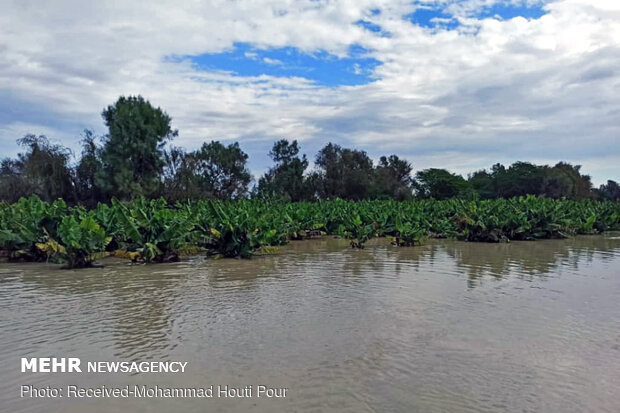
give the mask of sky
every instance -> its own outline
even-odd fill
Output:
[[[20,151],[15,141],[27,133],[42,134],[79,152],[80,133],[86,128],[106,134],[100,111],[122,95],[141,95],[167,112],[179,134],[172,144],[191,150],[210,140],[237,141],[250,156],[249,169],[258,176],[272,164],[267,154],[275,139],[297,139],[310,160],[328,142],[364,150],[374,159],[394,153],[410,161],[415,170],[436,167],[463,174],[500,163],[509,164],[518,160],[552,165],[561,160],[581,165],[597,185],[609,179],[620,180],[620,1],[614,0],[220,0],[181,2],[171,0],[86,2],[77,0],[59,1],[1,0],[0,29],[0,157],[14,156]]]

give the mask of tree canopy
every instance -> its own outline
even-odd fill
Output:
[[[17,159],[4,159],[0,165],[0,198],[15,202],[20,197],[34,194],[47,201],[63,198],[70,202],[75,201],[76,197],[73,184],[72,173],[69,163],[71,156],[71,152],[61,145],[51,143],[46,136],[42,135],[27,134],[16,142],[26,151],[18,154]]]
[[[431,198],[440,200],[452,198],[464,198],[468,199],[475,198],[476,194],[469,182],[465,180],[462,176],[451,173],[444,169],[431,168],[420,171],[416,174],[415,182],[415,186],[419,197],[424,198]]]
[[[264,176],[259,179],[257,190],[258,195],[264,197],[276,197],[294,202],[312,199],[314,190],[311,179],[309,179],[304,175],[309,163],[305,155],[299,156],[299,148],[297,140],[290,142],[284,138],[275,142],[269,155],[275,164]]]
[[[237,142],[226,144],[212,139],[191,152],[171,144],[178,132],[171,127],[171,116],[140,96],[121,96],[115,103],[103,109],[102,118],[109,131],[104,137],[86,129],[81,138],[82,150],[78,160],[73,163],[73,153],[62,145],[52,142],[44,135],[28,134],[16,141],[24,149],[14,158],[0,160],[0,200],[13,202],[22,197],[34,194],[47,201],[61,198],[68,202],[94,206],[97,202],[138,197],[163,197],[171,201],[203,198],[236,199],[251,196],[280,199],[291,202],[340,198],[350,200],[375,199],[446,198],[487,199],[532,195],[551,198],[619,200],[620,188],[616,181],[609,180],[598,188],[593,188],[590,176],[581,173],[581,166],[563,162],[551,166],[519,161],[507,166],[497,163],[490,168],[473,172],[467,178],[444,169],[430,168],[413,173],[412,163],[394,154],[382,156],[375,162],[365,151],[328,143],[317,152],[312,169],[297,140],[277,139],[268,154],[273,164],[250,191],[252,176],[248,168],[248,156]]]
[[[108,195],[123,198],[132,198],[138,196],[149,196],[154,194],[158,188],[161,174],[164,166],[163,151],[164,144],[179,133],[171,128],[171,119],[162,109],[153,107],[150,103],[140,96],[121,96],[116,103],[103,110],[102,115],[109,132],[105,138],[101,154],[101,169],[97,176],[97,183]]]

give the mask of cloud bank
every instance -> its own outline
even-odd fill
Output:
[[[15,140],[28,132],[43,133],[77,150],[82,128],[105,132],[99,113],[120,95],[141,94],[168,112],[180,134],[174,143],[192,149],[209,139],[238,140],[250,156],[252,170],[258,174],[270,164],[266,154],[275,138],[300,139],[303,150],[311,156],[328,141],[364,148],[373,157],[394,152],[410,160],[416,169],[441,166],[460,173],[518,159],[551,164],[561,159],[580,164],[596,183],[620,177],[620,2],[601,0],[461,0],[255,1],[214,0],[179,3],[171,1],[132,2],[28,1],[5,2],[0,19],[0,154],[7,156],[16,154]]]

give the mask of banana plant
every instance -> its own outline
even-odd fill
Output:
[[[207,241],[206,246],[210,254],[230,258],[238,257],[245,258],[251,257],[253,253],[252,243],[252,232],[250,222],[250,217],[246,211],[239,211],[235,214],[231,214],[227,213],[218,201],[208,201],[204,206],[204,211],[203,220],[199,222],[198,228],[206,237]]]
[[[92,266],[94,261],[109,255],[105,250],[106,245],[111,241],[111,237],[106,236],[105,232],[90,214],[79,221],[72,214],[63,218],[58,228],[57,235],[58,240],[51,238],[44,242],[40,243],[36,243],[36,247],[47,255],[52,258],[58,258],[66,262],[68,268],[82,268]]]
[[[340,235],[350,240],[350,244],[352,248],[363,249],[365,244],[373,235],[376,229],[375,228],[374,223],[364,223],[359,214],[355,214],[354,216],[347,219],[345,225],[341,225],[339,229],[339,235]]]
[[[190,250],[196,249],[188,241],[195,224],[191,217],[169,208],[163,199],[148,201],[142,198],[130,204],[125,204],[115,199],[112,200],[113,209],[115,209],[116,233],[117,242],[121,249],[113,255],[122,256],[134,252],[138,254],[130,255],[134,261],[153,262],[159,262],[178,261],[180,256]]]
[[[399,246],[413,246],[420,243],[426,234],[427,230],[415,224],[410,221],[403,222],[401,217],[397,217],[395,226],[396,228],[396,233],[393,240],[394,245]]]
[[[28,198],[22,198],[14,205],[3,204],[0,220],[0,249],[6,251],[9,260],[42,261],[48,258],[36,247],[36,243],[47,240],[50,234],[55,234],[62,218],[67,212],[67,205],[63,200],[57,200],[50,204],[33,195]]]

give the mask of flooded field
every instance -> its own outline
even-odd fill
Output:
[[[447,240],[430,240],[420,247],[398,248],[388,245],[386,240],[372,240],[364,250],[350,250],[346,241],[327,238],[291,243],[274,255],[248,260],[206,260],[198,258],[175,264],[133,265],[108,259],[104,268],[62,271],[57,265],[0,263],[0,411],[15,412],[203,412],[274,411],[303,412],[619,412],[620,404],[620,233],[600,236],[584,236],[570,239],[502,244],[469,243]],[[20,398],[20,385],[68,387],[135,386],[200,387],[224,385],[237,388],[264,386],[287,389],[286,398],[265,397],[193,399],[131,398],[118,399]],[[79,357],[83,360],[178,361],[188,362],[185,374],[20,373],[20,357]]]

